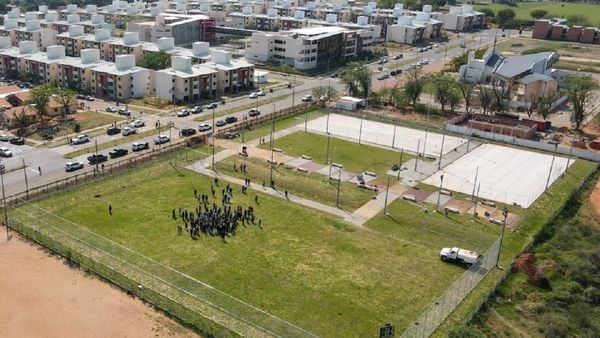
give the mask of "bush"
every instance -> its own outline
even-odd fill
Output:
[[[76,122],[73,126],[73,130],[75,133],[79,133],[81,130],[81,125],[77,123]]]
[[[555,52],[556,50],[556,48],[552,47],[536,47],[538,48],[529,49],[522,52],[522,55],[527,55],[545,52]]]
[[[448,338],[484,338],[486,337],[481,331],[474,327],[467,325],[464,324],[457,326],[450,330],[447,335]]]
[[[539,19],[545,17],[548,13],[548,11],[547,10],[539,9],[535,9],[530,12],[530,16],[535,19]]]

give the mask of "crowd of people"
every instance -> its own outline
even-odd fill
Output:
[[[192,239],[197,238],[201,233],[210,236],[218,236],[224,241],[227,236],[235,235],[240,224],[245,227],[252,225],[257,225],[262,229],[262,223],[261,218],[257,220],[252,206],[244,207],[240,205],[232,206],[233,190],[227,183],[227,186],[221,190],[221,202],[219,206],[214,200],[211,203],[211,197],[207,194],[198,194],[198,190],[194,189],[194,196],[197,201],[197,205],[194,210],[190,210],[182,208],[172,209],[172,219],[182,221],[177,226],[178,235],[182,235],[184,231],[189,233]],[[215,178],[215,183],[211,185],[211,194],[213,199],[216,199],[217,188],[215,187],[218,183]],[[257,197],[254,202],[258,203]]]

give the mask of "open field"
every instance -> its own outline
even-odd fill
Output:
[[[320,133],[326,133],[327,131],[333,135],[356,141],[360,139],[364,142],[387,147],[402,148],[413,153],[425,153],[425,155],[438,157],[441,150],[444,155],[467,142],[467,140],[462,138],[451,136],[445,136],[432,132],[396,126],[389,124],[351,117],[338,114],[331,114],[308,122],[308,129]]]
[[[326,113],[322,110],[315,107],[311,107],[307,114],[303,113],[299,113],[295,115],[289,116],[279,119],[275,120],[274,127],[275,131],[281,130],[300,124],[304,125],[305,120],[308,119],[309,121],[325,115]],[[272,125],[267,123],[255,127],[251,130],[245,130],[245,140],[251,140],[256,139],[262,136],[268,135],[271,132]]]
[[[385,174],[393,164],[397,164],[400,159],[400,151],[395,151],[331,137],[329,147],[330,155],[334,163],[344,164],[344,169],[357,173],[368,171],[372,171],[379,175]],[[275,140],[274,147],[282,149],[285,154],[298,157],[304,155],[312,156],[313,160],[321,164],[327,164],[327,136],[313,133],[305,133],[302,131]],[[407,153],[403,154],[403,162],[407,161],[415,157]],[[259,147],[265,149],[270,149],[267,143]]]
[[[317,173],[301,173],[294,168],[283,165],[273,169],[273,178],[279,191],[288,190],[289,193],[295,195],[331,206],[336,206],[337,182],[328,179],[327,176]],[[264,161],[257,159],[250,159],[239,156],[227,159],[216,164],[218,172],[242,179],[249,178],[252,182],[259,183],[264,181],[268,187],[270,172],[269,165]],[[358,188],[355,183],[347,182],[342,182],[340,188],[340,207],[343,209],[353,211],[372,199],[375,193],[369,190]],[[243,163],[248,166],[248,174],[244,174],[239,171],[233,171],[233,165],[235,162],[238,166]]]
[[[575,3],[541,2],[518,2],[516,7],[500,4],[477,5],[474,9],[488,8],[492,9],[496,14],[498,10],[500,10],[509,8],[515,11],[517,19],[528,20],[533,20],[529,13],[533,10],[539,9],[548,11],[547,17],[563,17],[567,18],[573,15],[579,15],[587,17],[592,25],[598,25],[600,18],[600,5]]]
[[[484,144],[471,151],[425,180],[426,184],[435,185],[439,184],[441,175],[444,175],[443,188],[467,194],[472,194],[475,184],[480,187],[479,194],[480,198],[511,204],[515,203],[525,208],[529,207],[544,191],[549,173],[551,173],[549,184],[553,183],[566,169],[568,158],[556,156],[553,163],[553,155],[489,144]],[[573,164],[574,160],[570,160],[569,166]],[[477,174],[477,183],[474,182]]]
[[[204,194],[209,191],[211,180],[184,169],[176,169],[165,160],[154,164],[50,198],[12,212],[11,216],[18,220],[22,212],[31,212],[37,220],[45,213],[40,207],[59,216],[43,216],[44,222],[57,220],[54,226],[67,233],[100,245],[97,235],[103,236],[132,251],[115,250],[111,252],[134,264],[141,264],[137,255],[141,254],[181,274],[174,278],[178,286],[197,294],[187,275],[200,280],[218,289],[318,335],[329,337],[368,337],[376,335],[381,324],[394,321],[397,331],[401,331],[436,299],[464,270],[458,266],[441,263],[437,255],[439,242],[430,243],[431,232],[414,231],[422,223],[412,215],[390,236],[354,228],[337,219],[274,197],[259,194],[259,204],[254,203],[255,191],[243,196],[235,186],[233,204],[253,205],[258,218],[262,219],[262,228],[255,226],[241,228],[235,236],[227,238],[225,243],[219,239],[202,235],[197,241],[185,236],[177,236],[176,221],[171,218],[171,208],[191,208],[195,206],[193,188]],[[471,228],[460,226],[438,226],[436,236],[449,239],[470,238]],[[170,281],[173,272],[158,269],[151,271]],[[50,236],[60,236],[48,227],[39,227]],[[113,215],[108,215],[108,204],[113,206]],[[482,227],[478,233],[484,234],[486,229]],[[373,221],[373,229],[380,223]],[[235,313],[237,308],[227,308]]]

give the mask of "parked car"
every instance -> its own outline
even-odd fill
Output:
[[[145,122],[142,120],[138,119],[136,120],[135,120],[130,123],[130,127],[135,128],[140,128],[145,126]]]
[[[226,139],[232,139],[236,138],[240,136],[240,134],[236,132],[227,132],[225,133],[224,133],[223,137]]]
[[[71,143],[74,145],[82,144],[85,143],[90,142],[90,139],[88,135],[82,134],[83,135],[79,135],[71,139]]]
[[[121,129],[117,127],[109,127],[107,130],[107,134],[110,135],[116,135],[121,133]]]
[[[259,116],[261,114],[260,110],[256,108],[252,108],[248,113],[248,115],[252,117]]]
[[[181,135],[185,137],[188,136],[190,136],[196,134],[196,130],[192,128],[183,128],[181,131]]]
[[[77,170],[82,169],[84,166],[83,162],[77,161],[70,162],[72,161],[65,163],[65,171],[68,172],[74,171]]]
[[[86,96],[82,94],[78,94],[77,97],[77,99],[84,100],[85,100],[85,98]]]
[[[255,93],[259,96],[265,96],[266,94],[267,93],[262,90],[259,91]]]
[[[234,116],[230,116],[225,118],[226,123],[229,124],[237,122],[238,118]]]
[[[191,113],[194,114],[202,113],[203,112],[203,108],[199,106],[195,106],[191,108]]]
[[[9,136],[5,134],[1,134],[0,137],[0,141],[4,142],[8,142],[10,139],[10,137]]]
[[[117,112],[117,109],[113,107],[110,107],[110,106],[105,109],[106,112],[115,113]]]
[[[190,114],[189,110],[185,109],[182,110],[177,113],[178,118],[179,117],[185,117],[190,115]]]
[[[115,148],[110,151],[109,150],[109,154],[110,158],[116,158],[124,156],[128,154],[128,150],[123,148]]]
[[[138,151],[144,150],[149,148],[149,146],[148,142],[134,142],[132,145],[132,150],[133,152]]]
[[[257,99],[259,97],[257,93],[256,92],[252,92],[248,97],[250,99]]]
[[[132,128],[126,127],[124,128],[123,128],[121,133],[122,133],[123,136],[127,136],[132,135],[136,133],[136,130]]]
[[[215,126],[219,127],[224,126],[227,124],[226,120],[217,120],[215,124]]]
[[[461,48],[466,48],[467,47],[465,42],[462,42],[460,45]]]
[[[119,109],[118,112],[119,115],[128,116],[132,115],[130,114],[132,113],[128,110],[126,109]]]
[[[0,156],[3,157],[12,157],[13,155],[12,151],[9,148],[5,147],[0,147]]]
[[[98,164],[104,162],[108,160],[108,158],[106,155],[102,154],[93,154],[87,157],[89,164]]]
[[[213,109],[217,108],[218,104],[217,106],[217,103],[214,102],[209,104],[205,107],[208,109]]]
[[[302,98],[302,102],[308,102],[312,101],[313,98],[312,95],[307,95],[303,97]]]
[[[96,99],[92,96],[88,95],[86,97],[85,95],[85,100],[88,101],[93,101]]]
[[[22,137],[13,137],[8,141],[12,144],[17,145],[24,145],[25,143],[25,139]]]
[[[397,75],[397,71],[396,70],[392,70],[391,72],[390,70],[390,76],[396,76]]]
[[[403,58],[403,54],[398,54],[394,56],[393,59],[396,60],[401,59]]]
[[[211,125],[207,124],[200,124],[198,128],[198,130],[202,132],[204,131],[208,131],[212,129]]]
[[[171,140],[170,139],[168,136],[160,134],[160,135],[153,139],[154,144],[162,144],[167,143]]]
[[[440,252],[440,256],[441,260],[445,261],[456,262],[470,266],[478,262],[478,260],[483,256],[476,252],[458,248],[454,247],[452,248],[443,248]]]
[[[429,64],[430,61],[428,59],[424,59],[419,62],[423,65],[425,65]]]

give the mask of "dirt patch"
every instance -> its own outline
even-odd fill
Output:
[[[544,276],[542,271],[537,267],[536,262],[536,258],[534,254],[530,253],[523,253],[517,257],[513,263],[512,268],[512,273],[522,273],[528,276],[528,283],[546,289],[551,289],[550,281]]]
[[[474,207],[474,203],[467,201],[456,199],[451,199],[449,202],[444,205],[445,209],[447,207],[457,209],[461,215],[466,213]]]
[[[4,228],[0,228],[0,288],[3,292],[0,308],[0,318],[3,318],[0,330],[0,337],[177,337],[198,337],[194,333],[146,305],[138,299],[129,296],[123,292],[96,278],[86,275],[82,271],[69,267],[64,260],[51,255],[38,246],[24,241],[13,233],[12,239],[7,240]]]

